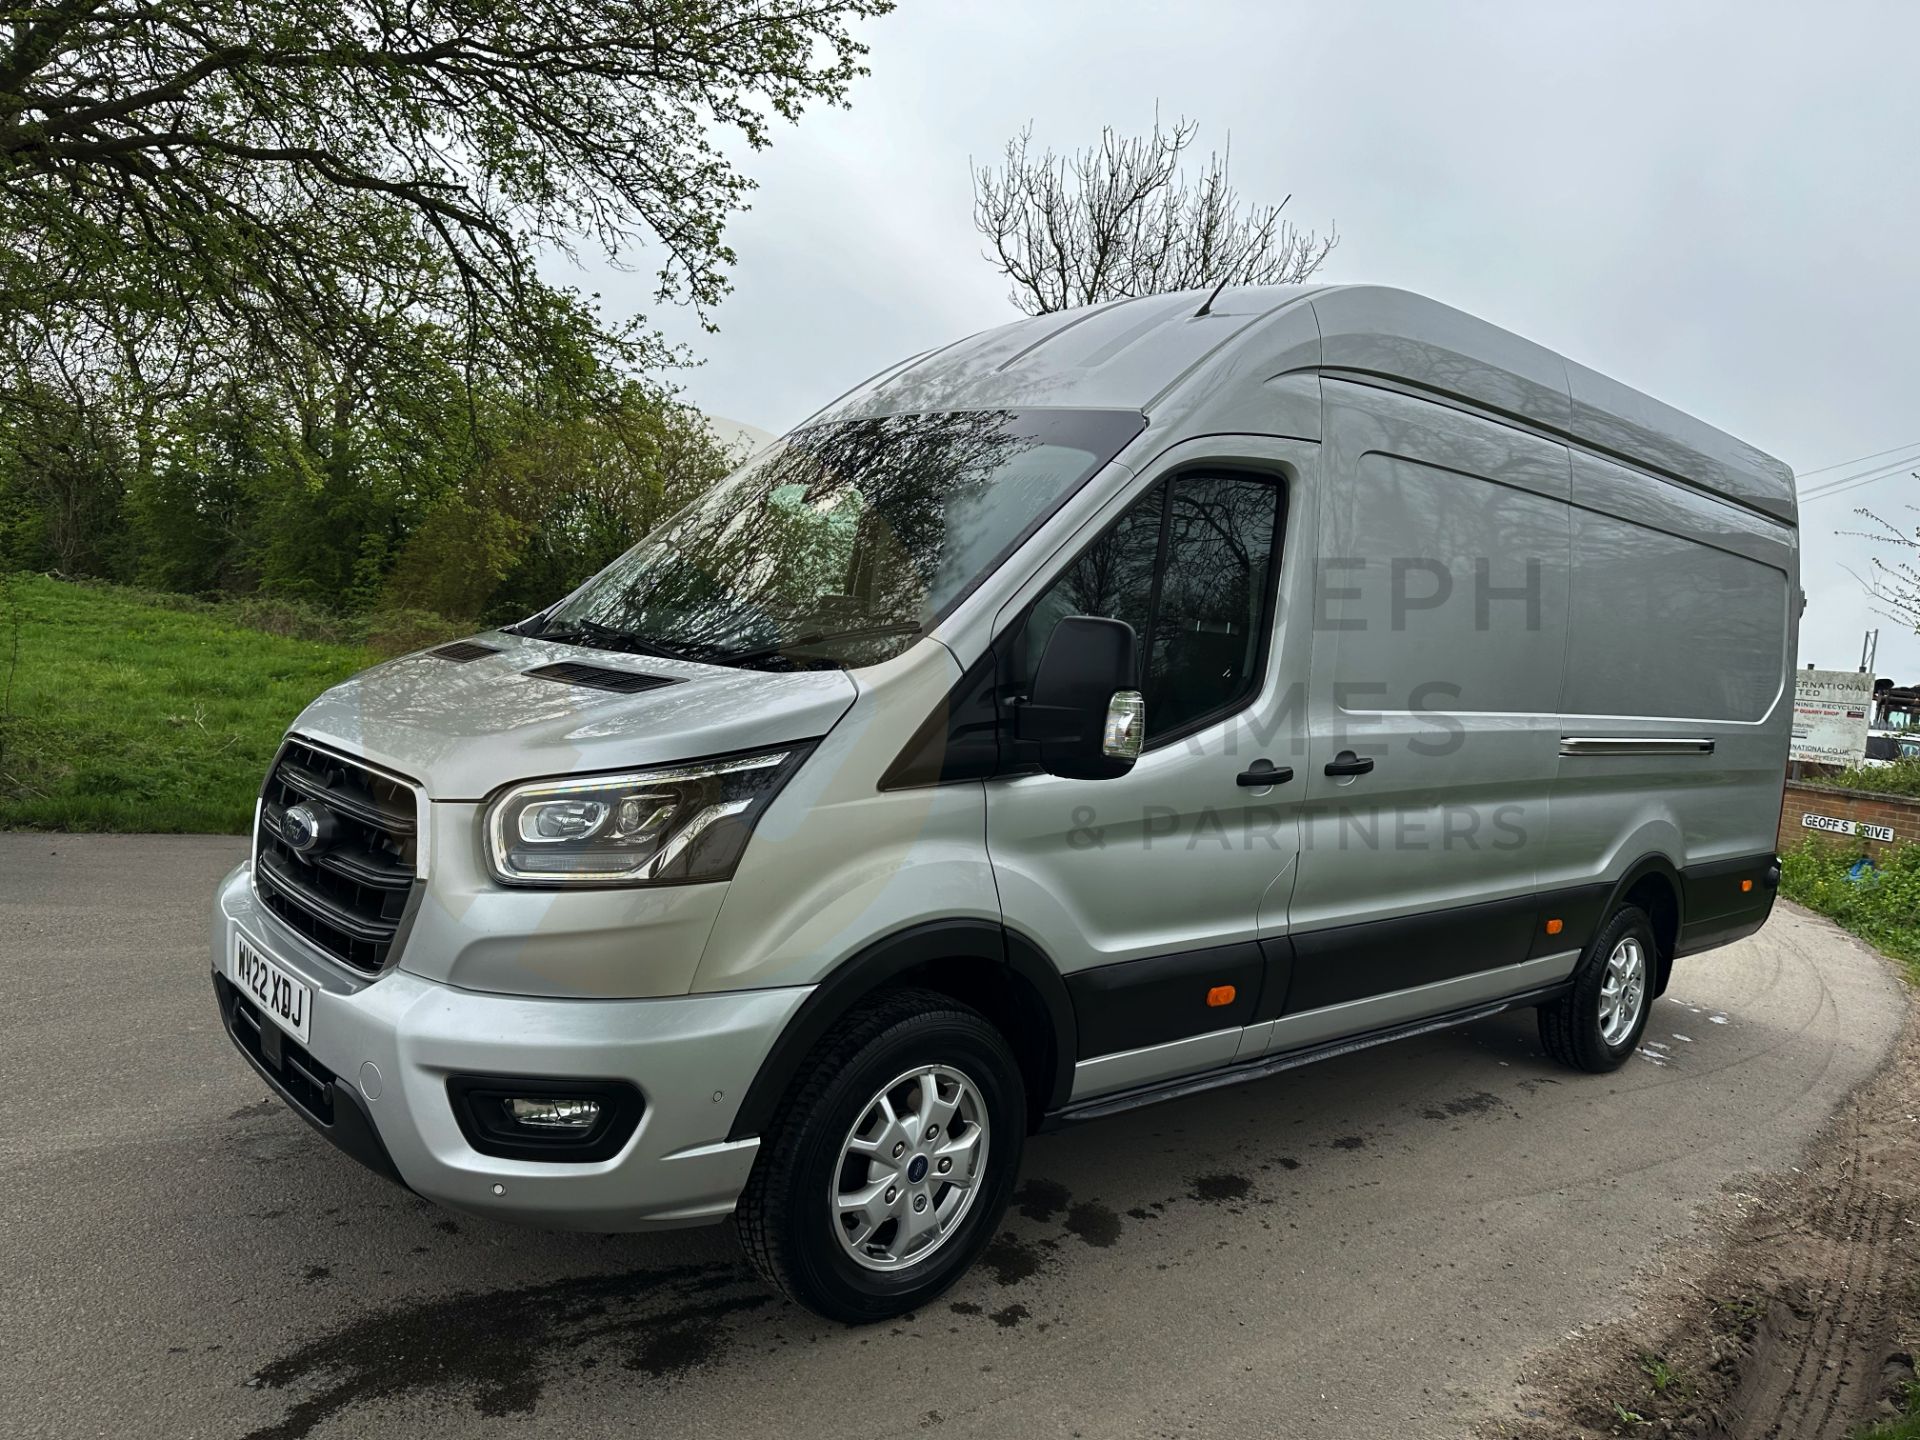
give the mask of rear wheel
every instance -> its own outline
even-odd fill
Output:
[[[1000,1032],[977,1013],[938,993],[905,991],[883,998],[850,1014],[819,1043],[770,1126],[735,1218],[747,1254],[765,1278],[794,1300],[831,1319],[863,1324],[922,1306],[962,1275],[995,1233],[1010,1196],[1025,1141],[1026,1102],[1020,1069]]]
[[[1539,1008],[1540,1036],[1547,1053],[1562,1064],[1597,1074],[1617,1069],[1636,1047],[1648,1021],[1657,948],[1650,919],[1638,906],[1621,906],[1591,943],[1575,969],[1569,994]]]

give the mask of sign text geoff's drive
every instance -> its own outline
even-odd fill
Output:
[[[1894,838],[1893,828],[1841,818],[1810,813],[1804,813],[1801,818],[1801,827],[1844,835],[1855,835],[1890,844]]]

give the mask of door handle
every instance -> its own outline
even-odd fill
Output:
[[[1359,775],[1371,772],[1376,764],[1372,757],[1360,757],[1351,751],[1342,751],[1339,756],[1325,765],[1323,774],[1333,777],[1342,777]]]
[[[1248,769],[1239,773],[1236,782],[1239,786],[1253,788],[1265,787],[1288,782],[1294,777],[1294,769],[1289,766],[1274,767],[1269,760],[1263,758],[1254,760]]]

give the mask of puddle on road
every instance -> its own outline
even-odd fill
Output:
[[[624,1372],[637,1386],[669,1382],[761,1346],[786,1344],[771,1328],[781,1316],[807,1328],[817,1324],[766,1289],[745,1263],[717,1259],[405,1301],[375,1308],[261,1366],[246,1383],[253,1388],[286,1394],[289,1404],[279,1420],[253,1431],[246,1440],[303,1440],[331,1420],[358,1407],[428,1397],[461,1400],[486,1417],[531,1414],[549,1385]],[[1166,1230],[1156,1222],[1201,1204],[1242,1216],[1277,1201],[1250,1174],[1222,1170],[1190,1175],[1181,1192],[1131,1205],[1124,1215],[1100,1199],[1079,1199],[1060,1181],[1030,1176],[1016,1190],[1005,1227],[988,1243],[975,1268],[976,1300],[955,1300],[943,1307],[959,1324],[985,1327],[983,1334],[1048,1329],[1056,1320],[1041,1304],[1050,1282],[1093,1260],[1088,1251],[1122,1249],[1129,1234]],[[1518,1114],[1509,1098],[1475,1090],[1407,1113],[1466,1124]],[[1369,1161],[1369,1137],[1353,1133],[1320,1142],[1330,1154],[1313,1164],[1350,1167]],[[1247,1167],[1279,1176],[1305,1168],[1293,1154],[1246,1154]],[[841,1331],[823,1325],[814,1339],[886,1344],[879,1328]],[[1514,1086],[1517,1095],[1556,1081],[1531,1075]],[[450,1237],[463,1229],[452,1218],[434,1217],[430,1223]],[[320,1283],[327,1270],[316,1266],[302,1279]],[[893,1333],[912,1331],[911,1315]]]
[[[1424,1108],[1421,1113],[1425,1119],[1440,1121],[1463,1118],[1470,1115],[1490,1113],[1505,1109],[1512,1110],[1508,1102],[1490,1092],[1476,1091]]]
[[[278,1422],[251,1432],[246,1440],[302,1440],[327,1420],[353,1407],[422,1392],[461,1393],[484,1416],[531,1413],[547,1385],[570,1362],[575,1370],[609,1359],[651,1377],[672,1375],[713,1359],[728,1346],[726,1318],[777,1303],[745,1267],[713,1263],[569,1279],[492,1292],[469,1292],[377,1309],[261,1367],[247,1384],[273,1390],[311,1385],[311,1393],[293,1403]]]
[[[1066,1210],[1071,1200],[1071,1194],[1065,1186],[1050,1180],[1035,1178],[1026,1181],[1014,1194],[1013,1203],[1026,1219],[1043,1224],[1051,1222],[1055,1217]]]
[[[1119,1240],[1123,1227],[1120,1217],[1108,1207],[1097,1202],[1085,1202],[1073,1205],[1066,1219],[1066,1229],[1090,1245],[1100,1248],[1109,1248]]]
[[[759,1311],[793,1314],[744,1264],[711,1262],[560,1280],[489,1292],[471,1291],[377,1308],[261,1367],[246,1383],[253,1388],[302,1394],[278,1421],[252,1431],[245,1440],[303,1440],[326,1422],[358,1406],[420,1395],[457,1395],[486,1417],[532,1413],[549,1384],[616,1365],[649,1380],[667,1380],[721,1360],[756,1338],[746,1322]],[[1059,1182],[1033,1178],[1015,1198],[1021,1231],[1003,1229],[984,1250],[976,1270],[1000,1288],[1022,1287],[1063,1265],[1062,1241],[1071,1237],[1101,1250],[1118,1245],[1128,1226],[1116,1212],[1098,1201],[1079,1201]],[[1153,1202],[1153,1214],[1184,1198],[1219,1203],[1247,1200],[1254,1186],[1244,1175],[1213,1174],[1191,1180],[1191,1196]],[[1029,1302],[1010,1299],[994,1308],[970,1301],[951,1302],[950,1313],[1009,1331],[1035,1318]]]
[[[1252,1183],[1246,1176],[1229,1173],[1216,1173],[1194,1177],[1190,1182],[1189,1194],[1192,1199],[1209,1204],[1225,1204],[1245,1199],[1252,1191]]]

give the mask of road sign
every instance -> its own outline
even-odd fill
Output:
[[[1872,703],[1872,674],[1852,671],[1807,669],[1797,670],[1790,760],[1840,766],[1857,765],[1864,756]]]

